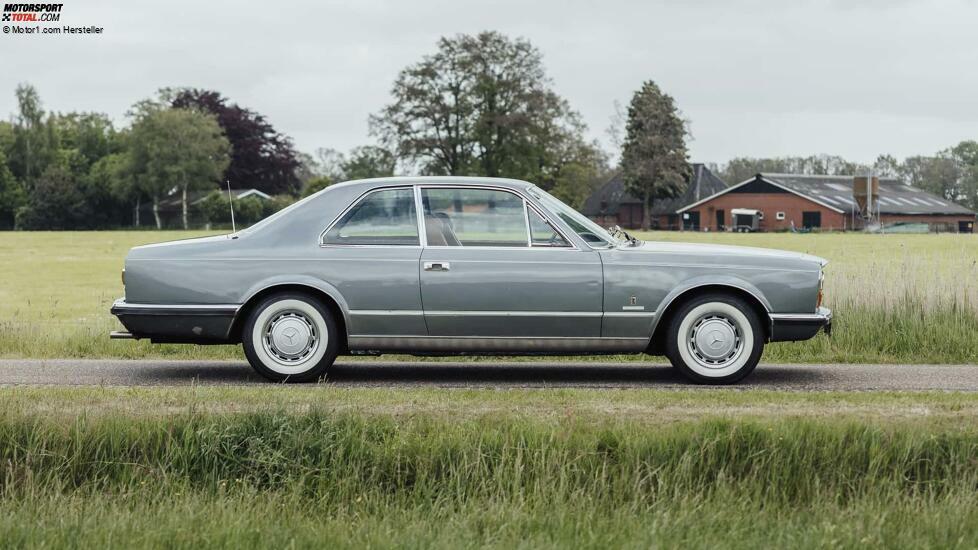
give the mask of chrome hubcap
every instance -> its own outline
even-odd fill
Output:
[[[266,351],[274,358],[282,363],[291,364],[300,363],[313,354],[319,344],[314,324],[302,313],[295,311],[285,311],[272,317],[265,325],[263,343]]]
[[[739,328],[732,320],[722,315],[710,314],[700,318],[693,326],[688,339],[689,350],[695,359],[705,366],[716,368],[724,366],[737,358],[742,350],[742,340]]]

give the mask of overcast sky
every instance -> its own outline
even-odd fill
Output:
[[[566,0],[465,2],[460,0],[261,2],[181,1],[155,2],[65,0],[61,24],[103,26],[106,32],[99,36],[0,36],[0,114],[14,112],[14,86],[25,81],[36,85],[48,110],[105,112],[124,125],[126,108],[163,86],[189,86],[216,89],[235,102],[262,113],[305,152],[328,146],[342,150],[370,142],[366,118],[389,101],[389,87],[400,69],[434,50],[436,40],[443,35],[493,30],[527,38],[541,50],[555,90],[583,115],[592,137],[603,141],[615,100],[625,103],[645,79],[652,79],[673,96],[692,125],[691,158],[695,161],[721,163],[734,156],[836,154],[865,163],[885,152],[896,155],[929,154],[965,139],[978,139],[978,2],[874,0],[804,2],[779,0],[583,1]]]

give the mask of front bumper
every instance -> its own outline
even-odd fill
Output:
[[[122,299],[117,299],[109,311],[118,318],[128,331],[128,336],[124,333],[117,333],[109,337],[122,338],[149,339],[155,343],[182,343],[215,344],[230,343],[232,326],[240,307],[236,305],[204,304],[131,304]]]
[[[814,314],[770,314],[771,322],[770,342],[785,341],[797,341],[810,339],[823,329],[827,335],[831,334],[833,315],[830,309],[820,306]]]

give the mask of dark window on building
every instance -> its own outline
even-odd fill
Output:
[[[686,230],[698,231],[700,228],[700,211],[694,211],[692,212],[688,212],[683,214],[683,229]]]
[[[725,210],[719,208],[716,212],[716,224],[717,230],[721,231],[725,229]]]
[[[821,212],[817,211],[803,211],[802,214],[802,224],[804,228],[821,228]]]
[[[960,233],[974,233],[974,221],[958,221],[958,228]]]

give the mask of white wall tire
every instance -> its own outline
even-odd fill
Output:
[[[248,361],[258,373],[271,380],[281,382],[300,382],[313,381],[321,378],[337,356],[339,336],[334,318],[318,301],[306,295],[295,293],[281,293],[264,298],[250,313],[242,330],[242,343]]]
[[[671,319],[668,330],[666,352],[673,366],[691,381],[707,384],[731,384],[739,381],[751,373],[756,366],[763,352],[765,334],[757,313],[748,304],[738,297],[722,294],[712,294],[695,298],[683,304]]]

